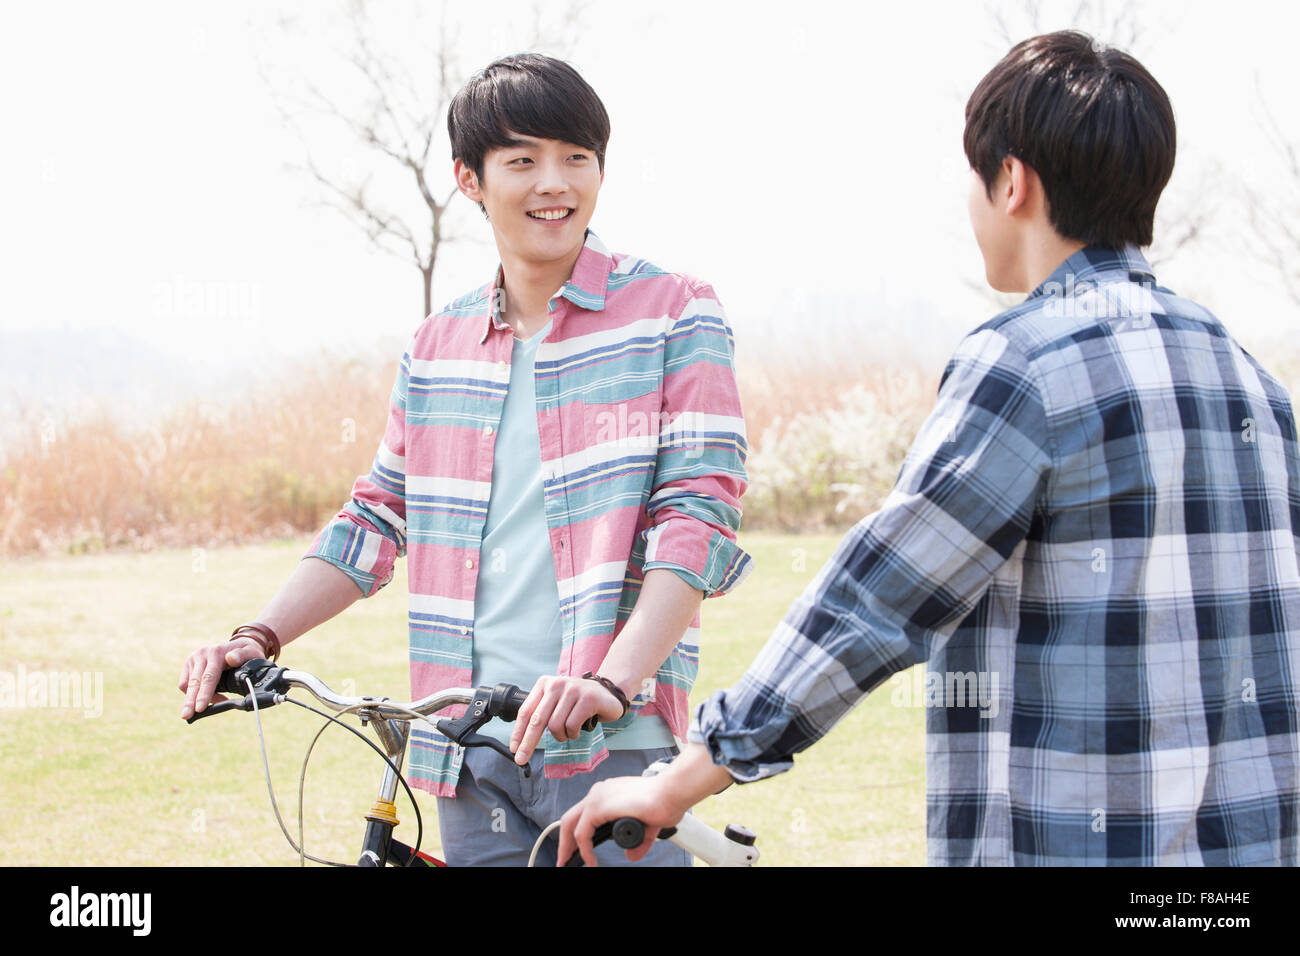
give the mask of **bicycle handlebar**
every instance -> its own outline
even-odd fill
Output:
[[[512,722],[529,694],[514,685],[498,685],[492,689],[450,688],[411,702],[394,702],[389,699],[366,696],[349,697],[335,693],[321,680],[308,672],[279,667],[264,659],[254,659],[223,672],[216,689],[224,693],[248,695],[248,681],[252,682],[258,708],[272,706],[283,701],[285,692],[296,687],[306,690],[320,702],[335,711],[364,710],[374,719],[411,720],[413,713],[427,717],[449,706],[460,704],[473,704],[504,720]],[[232,709],[252,710],[252,701],[246,697],[241,701],[220,701],[192,715],[187,722]]]

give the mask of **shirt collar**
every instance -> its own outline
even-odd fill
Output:
[[[1049,277],[1029,294],[1027,301],[1043,295],[1061,295],[1064,290],[1074,290],[1100,278],[1103,274],[1125,273],[1128,281],[1146,285],[1154,284],[1155,278],[1151,267],[1137,246],[1130,244],[1118,249],[1095,245],[1086,246],[1065,259],[1052,273]]]
[[[604,310],[608,279],[613,266],[612,256],[593,231],[588,230],[583,249],[575,263],[570,278],[560,290],[560,294],[582,308],[592,311]]]
[[[600,311],[604,309],[609,275],[613,267],[612,256],[593,231],[587,230],[583,248],[574,264],[570,277],[556,293],[578,306],[589,311]],[[509,328],[500,317],[500,305],[503,289],[503,267],[499,265],[493,280],[488,289],[488,308],[480,343],[484,342],[491,328],[504,329]]]

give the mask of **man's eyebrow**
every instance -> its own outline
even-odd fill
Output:
[[[504,149],[515,148],[527,148],[540,146],[545,140],[520,134],[508,134],[506,139],[500,148]],[[576,143],[568,143],[576,148],[588,152],[594,152],[594,150]]]
[[[517,134],[508,134],[502,148],[513,148],[535,146],[540,144],[541,140]]]

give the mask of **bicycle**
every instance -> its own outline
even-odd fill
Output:
[[[414,702],[398,702],[370,696],[347,697],[333,692],[322,680],[307,672],[287,668],[256,658],[224,672],[217,686],[220,692],[243,696],[216,702],[187,719],[187,723],[230,710],[252,711],[257,718],[259,739],[271,803],[279,826],[304,865],[306,860],[334,866],[447,866],[444,862],[420,850],[423,834],[423,817],[401,770],[413,720],[428,718],[447,707],[460,704],[468,705],[462,717],[438,719],[436,728],[460,747],[488,747],[513,763],[513,757],[503,743],[476,732],[491,719],[514,720],[529,693],[512,684],[443,690]],[[332,721],[358,736],[384,759],[385,767],[377,798],[365,816],[366,826],[361,854],[355,865],[313,857],[302,848],[303,817],[302,808],[303,781],[313,748]],[[328,719],[308,747],[299,780],[299,841],[295,842],[285,826],[272,788],[260,712],[287,701]],[[754,834],[745,828],[730,824],[722,834],[688,814],[676,827],[661,831],[658,838],[669,839],[710,865],[749,866],[758,858]],[[594,843],[612,839],[625,849],[641,844],[645,826],[631,817],[598,828]],[[394,802],[399,782],[405,790],[416,813],[417,833],[414,846],[395,839],[392,833],[399,823]],[[357,713],[363,725],[373,729],[383,749],[335,717],[287,695],[294,688],[305,690],[337,714]],[[534,863],[539,849],[559,821],[542,830],[528,865]],[[647,775],[658,772],[668,765],[661,761],[646,770]],[[582,865],[576,852],[565,866]]]

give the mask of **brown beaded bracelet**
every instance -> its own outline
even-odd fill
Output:
[[[589,671],[582,675],[582,678],[598,682],[613,694],[622,706],[623,710],[618,719],[625,717],[630,709],[630,703],[625,693],[612,680]],[[593,715],[583,724],[582,729],[588,732],[595,729],[596,725],[600,722],[597,715]]]
[[[264,624],[254,622],[247,624],[241,625],[232,632],[232,638],[239,636],[249,636],[251,639],[253,634],[266,638],[267,644],[263,645],[263,650],[269,660],[275,663],[281,651],[280,641],[274,631]],[[241,634],[241,632],[253,632],[250,634]]]

